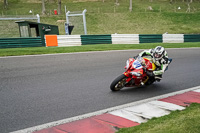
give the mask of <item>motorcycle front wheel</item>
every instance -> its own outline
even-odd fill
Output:
[[[111,83],[110,88],[112,91],[119,91],[120,90],[125,86],[127,78],[124,74],[123,74],[119,76]]]

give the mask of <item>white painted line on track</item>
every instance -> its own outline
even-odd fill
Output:
[[[49,54],[43,54],[31,55],[27,55],[13,56],[6,56],[0,57],[1,58],[17,58],[28,57],[32,57],[47,56],[53,56],[62,55],[66,55],[81,54],[85,54],[100,53],[115,52],[130,51],[140,51],[145,49],[130,49],[128,50],[114,50],[100,51],[96,51],[82,52],[65,53],[61,53]],[[176,49],[174,50],[179,49],[200,49],[199,47],[193,47],[195,48],[191,47],[193,48],[165,48],[168,49]]]
[[[40,130],[47,128],[48,128],[59,125],[67,123],[74,121],[79,120],[86,118],[92,117],[93,116],[100,115],[104,113],[106,113],[117,110],[129,107],[141,104],[156,100],[169,97],[169,96],[173,96],[175,95],[184,93],[190,91],[199,90],[200,88],[200,86],[196,86],[196,87],[191,88],[175,92],[154,97],[153,98],[149,98],[147,99],[134,102],[118,106],[94,112],[82,115],[69,118],[61,120],[48,123],[41,125],[39,125],[37,126],[24,129],[12,132],[10,133],[29,133]]]
[[[65,55],[69,55],[82,54],[86,54],[99,53],[103,53],[114,52],[129,51],[139,51],[143,49],[132,49],[130,50],[115,50],[101,51],[96,51],[82,52],[67,53],[62,53],[48,54],[44,54],[32,55],[28,55],[14,56],[8,56],[0,57],[1,58],[13,58],[28,57],[33,57],[46,56],[50,56]]]

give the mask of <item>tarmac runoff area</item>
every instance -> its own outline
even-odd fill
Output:
[[[154,117],[159,117],[170,114],[171,111],[180,110],[184,110],[186,106],[188,106],[192,103],[200,103],[200,86],[195,87],[176,92],[155,97],[135,102],[102,110],[95,112],[82,115],[53,122],[33,127],[17,131],[11,133],[33,133],[31,132],[38,133],[103,133],[101,132],[108,133],[114,133],[120,128],[125,128],[139,125],[142,123],[146,122],[150,119]]]

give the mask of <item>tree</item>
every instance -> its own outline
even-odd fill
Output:
[[[132,0],[130,0],[130,6],[129,9],[131,13],[132,11]]]
[[[4,8],[7,9],[8,3],[8,1],[6,0],[4,0]]]
[[[58,0],[58,15],[62,14],[61,13],[61,0]]]
[[[45,4],[45,0],[42,0],[42,13],[43,15],[46,14]]]

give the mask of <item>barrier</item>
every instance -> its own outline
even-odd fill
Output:
[[[112,44],[139,44],[139,34],[113,34],[111,35],[112,39]]]
[[[163,43],[184,43],[184,35],[182,34],[163,34]]]
[[[162,43],[163,42],[162,39],[162,34],[140,34],[139,37],[140,43]]]
[[[131,44],[150,43],[175,43],[194,42],[200,42],[200,35],[198,34],[191,35],[177,34],[154,34],[156,35],[150,34],[112,34],[110,35],[57,35],[58,45],[59,47],[66,46],[78,46],[90,44]]]
[[[161,34],[156,35],[148,34],[144,35],[136,34],[110,34],[108,35],[45,35],[46,45],[46,47],[55,46],[61,47],[68,46],[78,46],[90,44],[130,44],[151,43],[175,43],[194,42],[200,42],[200,34],[185,34],[187,35],[181,34],[165,34],[161,35]],[[33,37],[28,38],[24,38],[20,37],[21,38],[0,38],[0,48],[7,48],[28,47],[42,47],[42,40],[40,37],[32,38]]]
[[[58,38],[57,40],[57,35],[45,35],[46,45],[46,47],[57,46],[58,46],[58,40],[57,42]]]
[[[59,47],[68,46],[81,46],[81,39],[80,35],[57,35],[58,41],[58,45]]]
[[[184,42],[200,42],[200,34],[185,34],[184,37]]]
[[[112,42],[111,35],[81,35],[81,41],[82,45],[89,44],[112,44]]]
[[[39,37],[33,38],[35,37],[31,38],[33,37],[28,38],[24,38],[20,37],[21,38],[0,38],[0,48],[15,48],[30,47],[41,47],[43,46],[42,41],[43,40]]]

